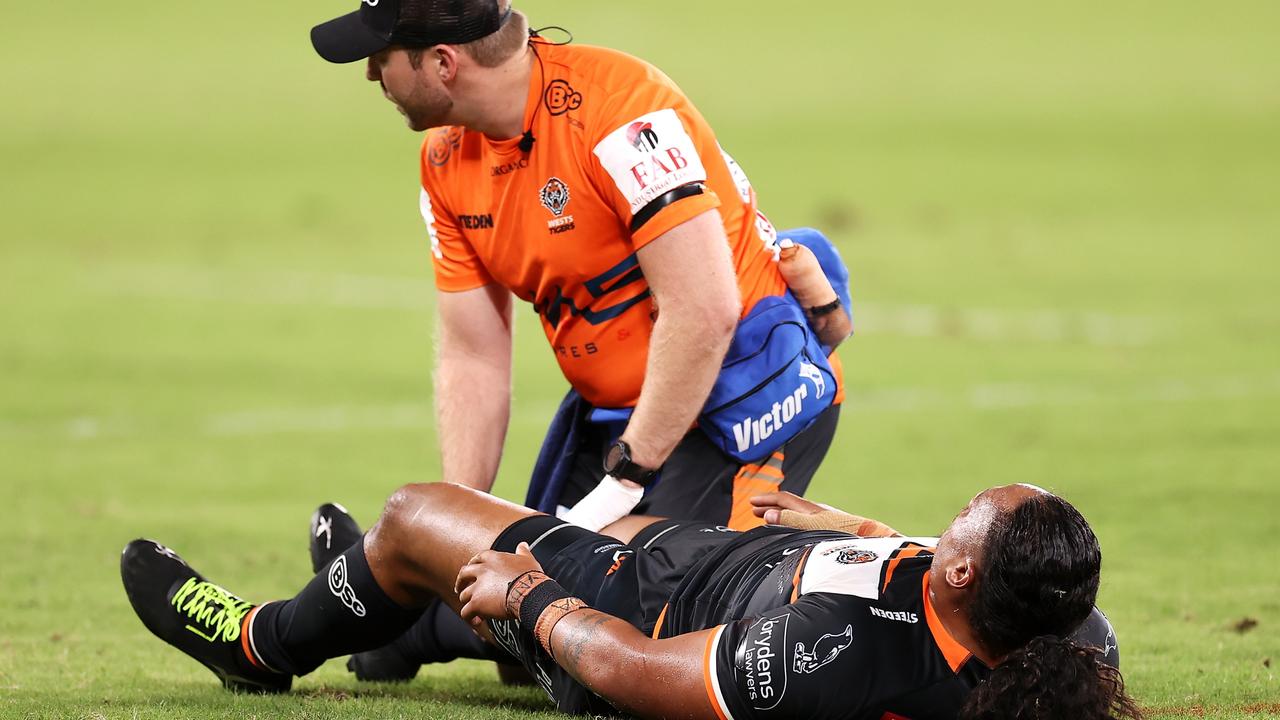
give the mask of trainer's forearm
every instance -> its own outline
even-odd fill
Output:
[[[622,438],[631,446],[635,462],[647,467],[660,467],[693,424],[711,390],[731,341],[738,317],[737,305],[703,310],[662,306],[651,337],[645,379],[637,406]]]
[[[487,492],[491,490],[499,465],[510,416],[511,388],[510,349],[506,353],[496,352],[498,359],[468,354],[454,350],[442,351],[437,361],[434,384],[435,388],[437,431],[442,456],[444,480]]]

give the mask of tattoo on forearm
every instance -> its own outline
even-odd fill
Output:
[[[598,641],[600,634],[600,628],[613,619],[610,615],[596,611],[580,614],[580,619],[564,626],[561,636],[561,640],[555,643],[559,648],[559,652],[552,653],[557,662],[575,677],[581,679],[580,673],[582,657],[591,644]]]

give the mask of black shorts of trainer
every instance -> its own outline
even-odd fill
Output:
[[[695,428],[684,437],[662,468],[659,477],[632,514],[711,522],[741,530],[757,525],[747,500],[750,496],[777,489],[803,495],[829,448],[838,423],[840,405],[833,405],[816,418],[813,424],[795,437],[771,457],[759,463],[744,465],[721,452],[702,431]],[[609,439],[602,427],[592,425],[585,433],[558,504],[571,508],[598,484],[603,475],[603,457],[608,448]]]
[[[642,530],[628,545],[546,515],[536,515],[521,519],[507,528],[492,545],[495,550],[512,553],[520,542],[527,542],[548,576],[593,608],[622,619],[650,636],[672,592],[691,568],[706,555],[739,535],[715,524],[662,520]],[[516,620],[489,621],[494,637],[505,650],[519,660],[563,713],[613,715],[617,711],[574,679],[553,661],[532,635],[532,629],[521,628]]]

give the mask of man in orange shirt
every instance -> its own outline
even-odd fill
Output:
[[[378,83],[413,131],[428,131],[422,146],[420,208],[428,229],[438,294],[439,340],[435,380],[437,422],[445,481],[489,491],[495,478],[508,425],[511,395],[513,296],[532,304],[572,391],[556,421],[568,430],[545,443],[529,504],[595,530],[630,512],[705,520],[742,529],[760,524],[750,511],[749,495],[782,489],[802,495],[834,436],[841,393],[838,362],[826,355],[849,333],[850,319],[840,302],[794,310],[801,320],[775,326],[825,328],[821,346],[810,341],[801,352],[780,352],[769,318],[758,352],[742,332],[753,313],[780,312],[789,289],[779,269],[780,236],[757,207],[755,193],[742,169],[721,148],[705,119],[670,79],[648,63],[609,49],[551,44],[528,29],[527,19],[505,0],[363,0],[359,10],[313,28],[311,41],[322,58],[339,64],[367,59],[367,79]],[[786,372],[766,368],[768,387],[743,367],[773,355],[795,356]],[[721,370],[732,342],[741,360],[736,371]],[[334,517],[319,517],[314,532],[331,531]],[[720,415],[707,409],[717,397]]]
[[[332,63],[367,59],[367,72],[415,131],[428,130],[421,153],[421,208],[430,236],[438,294],[440,347],[434,383],[445,480],[488,491],[495,477],[510,414],[513,296],[533,304],[565,376],[583,403],[577,414],[617,419],[614,425],[582,422],[572,467],[555,503],[561,508],[573,507],[604,479],[617,479],[581,524],[599,526],[635,507],[643,484],[654,484],[635,511],[728,522],[753,523],[743,491],[785,489],[802,494],[831,440],[838,412],[834,407],[780,448],[747,462],[725,456],[695,425],[718,375],[738,322],[764,298],[787,293],[777,266],[778,235],[760,212],[747,176],[720,147],[704,118],[669,78],[641,60],[607,49],[552,44],[529,32],[526,18],[503,0],[364,0],[359,10],[313,29],[315,50]],[[739,449],[784,424],[785,413],[774,410],[764,432],[739,432]]]

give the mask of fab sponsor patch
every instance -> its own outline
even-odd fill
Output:
[[[614,130],[594,148],[594,153],[628,202],[634,215],[655,199],[674,189],[690,183],[707,181],[707,173],[694,143],[674,109],[664,109],[644,115]]]

